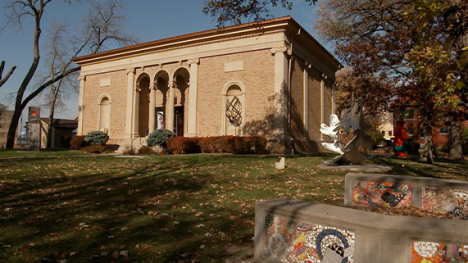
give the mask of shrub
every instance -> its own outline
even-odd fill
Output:
[[[178,136],[178,137],[167,138],[167,148],[173,151],[173,153],[180,154],[201,153],[201,149],[198,138],[190,138]]]
[[[121,154],[126,155],[135,155],[136,153],[135,154],[135,149],[130,145],[127,144],[125,145],[120,146],[119,151]]]
[[[231,153],[233,152],[234,144],[234,136],[220,136],[216,137],[209,137],[201,138],[200,141],[201,151],[204,153]]]
[[[83,147],[87,146],[88,144],[85,140],[85,136],[73,136],[70,141],[70,149],[73,150],[79,150]]]
[[[105,151],[106,150],[106,146],[104,145],[93,144],[82,148],[81,150],[86,152],[89,153],[101,153]]]
[[[235,137],[234,140],[234,144],[233,153],[238,154],[259,154],[264,152],[266,147],[266,139],[261,137],[256,136],[254,137]]]
[[[145,146],[141,146],[140,148],[139,146],[137,153],[142,155],[146,155],[153,154],[155,153],[151,147]]]
[[[104,132],[100,131],[92,131],[86,135],[85,140],[87,142],[90,144],[95,145],[102,145],[106,144],[109,139],[109,135]]]
[[[147,144],[149,147],[158,146],[156,145],[164,147],[166,146],[166,141],[168,138],[175,137],[175,133],[172,132],[168,130],[162,129],[158,129],[149,135],[147,140]]]

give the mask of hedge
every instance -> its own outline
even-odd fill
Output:
[[[266,144],[266,138],[256,136],[250,137],[228,136],[204,137],[179,137],[168,138],[166,142],[168,149],[177,154],[204,153],[223,153],[246,154],[260,154],[265,152]]]

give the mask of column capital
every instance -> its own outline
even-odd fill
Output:
[[[176,88],[177,86],[177,85],[176,81],[172,80],[171,79],[168,83],[168,88]]]
[[[279,52],[281,53],[285,53],[286,52],[290,55],[291,51],[290,47],[286,45],[284,45],[282,46],[270,48],[272,49],[270,50],[273,55],[274,55]]]
[[[86,81],[86,75],[80,75],[76,78],[80,81]]]
[[[199,64],[200,62],[199,58],[194,58],[196,59],[190,59],[186,62],[191,66],[193,64]]]
[[[135,68],[127,68],[126,71],[127,76],[129,73],[135,74],[136,72]]]

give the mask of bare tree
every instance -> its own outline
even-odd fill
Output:
[[[76,56],[76,54],[69,54],[69,46],[67,49],[67,42],[70,43],[67,39],[67,34],[69,27],[66,23],[58,23],[51,26],[51,37],[48,42],[47,64],[49,64],[48,79],[54,79],[57,73],[62,72],[68,67],[70,66],[71,62],[68,58]],[[54,118],[55,110],[58,108],[62,108],[65,106],[63,100],[68,99],[70,93],[76,93],[77,86],[76,83],[77,72],[66,76],[58,81],[50,85],[48,90],[45,95],[46,106],[49,107],[49,122],[47,136],[47,149],[52,147],[53,134],[54,124],[55,126]]]
[[[3,78],[3,73],[5,65],[5,61],[2,61],[0,65],[0,87],[4,85],[9,78],[13,73],[16,68],[16,65],[12,66],[5,76]]]
[[[99,3],[94,1],[90,1],[90,12],[83,19],[82,27],[75,39],[73,37],[69,47],[72,51],[65,63],[55,69],[53,73],[40,85],[33,90],[29,95],[25,97],[25,92],[36,73],[41,58],[40,53],[41,44],[40,39],[42,31],[41,22],[47,6],[52,3],[58,3],[58,0],[12,0],[4,7],[11,12],[10,14],[10,21],[20,24],[25,18],[32,17],[34,21],[33,54],[33,60],[27,73],[17,91],[15,102],[14,112],[8,134],[6,148],[13,148],[15,135],[16,131],[22,112],[30,101],[52,84],[56,83],[65,77],[75,73],[79,71],[80,67],[72,63],[72,59],[82,54],[89,54],[96,53],[105,48],[105,44],[110,41],[115,41],[122,45],[133,43],[132,38],[124,34],[122,28],[121,24],[123,17],[119,13],[122,8],[118,0],[110,0],[105,3]],[[63,1],[70,4],[73,0]]]

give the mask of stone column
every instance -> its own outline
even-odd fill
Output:
[[[155,110],[156,102],[156,88],[153,77],[151,77],[149,86],[150,90],[150,103],[149,108],[150,106],[149,113],[149,134],[151,134],[155,129],[155,128],[156,108]]]
[[[309,100],[308,102],[309,96],[309,76],[308,71],[311,67],[310,63],[305,62],[303,85],[304,83],[303,92],[303,116],[304,132],[304,136],[308,138],[309,118],[308,114],[309,110]]]
[[[174,132],[174,97],[175,99],[174,89],[175,85],[176,85],[172,77],[173,76],[170,76],[169,85],[168,84],[169,91],[167,105],[167,111],[166,109],[167,117],[167,130]]]
[[[141,89],[140,89],[139,85],[136,85],[134,89],[133,105],[132,120],[132,138],[135,137],[139,136],[139,97]]]
[[[190,65],[190,76],[189,97],[188,126],[188,130],[187,137],[197,137],[197,110],[198,76],[198,69],[199,59],[188,60],[188,64]]]
[[[84,104],[84,98],[85,86],[86,76],[81,76],[81,74],[78,78],[79,82],[80,80],[79,99],[79,107],[78,124],[77,135],[83,135],[83,124]]]
[[[324,81],[326,76],[324,75],[326,74],[322,74],[322,77],[320,85],[320,123],[324,123],[325,115],[324,117],[325,105],[325,98],[324,94],[325,90],[325,83]],[[320,139],[323,140],[324,138],[322,133],[320,133]]]
[[[287,92],[288,78],[288,61],[286,52],[289,51],[285,45],[280,47],[271,49],[272,54],[274,54],[275,63],[274,76],[274,93],[275,98],[274,127],[274,134],[281,134],[283,135],[287,133],[287,110],[288,96]]]
[[[134,67],[126,70],[127,76],[127,92],[126,123],[126,133],[127,137],[132,138],[133,124],[133,119],[134,105],[133,103],[135,94],[134,93],[134,83],[135,71]]]

